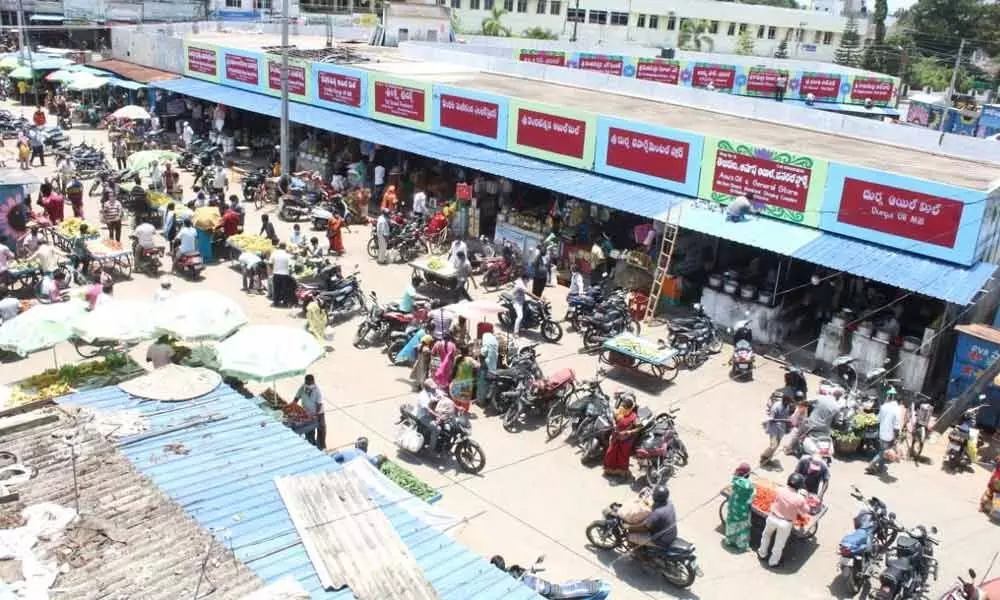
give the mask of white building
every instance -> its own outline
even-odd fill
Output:
[[[550,30],[562,39],[576,39],[585,43],[633,43],[655,46],[681,48],[681,32],[684,21],[704,21],[705,33],[699,36],[700,50],[722,53],[735,53],[741,33],[746,32],[753,41],[753,55],[772,57],[782,40],[787,40],[789,58],[831,62],[848,19],[840,13],[853,8],[853,4],[832,12],[822,10],[792,9],[709,0],[672,0],[668,3],[652,0],[438,0],[451,8],[458,15],[461,31],[472,34],[480,31],[482,22],[496,5],[507,11],[501,20],[515,35],[535,26]],[[869,25],[866,20],[858,19],[859,34],[864,38]],[[845,0],[814,0],[818,2],[830,2],[840,6]],[[695,49],[693,40],[685,45],[684,49]],[[531,40],[524,40],[525,47],[530,47]]]
[[[188,21],[205,17],[205,2],[201,0],[6,0],[0,0],[0,25],[17,25],[17,12],[20,8],[24,12],[25,25],[38,27],[45,26],[55,27],[62,23],[97,22],[124,23],[137,23],[145,21]]]

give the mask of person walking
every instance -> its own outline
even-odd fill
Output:
[[[124,171],[127,167],[128,148],[123,136],[119,135],[113,143],[112,152],[117,164],[117,168]]]
[[[378,248],[378,252],[377,263],[385,265],[388,261],[388,240],[390,233],[389,214],[388,210],[382,210],[376,222],[376,232]]]
[[[21,169],[26,170],[30,168],[31,151],[29,142],[25,139],[18,139],[17,146],[17,150],[18,162]]]
[[[515,313],[515,318],[512,332],[515,338],[518,336],[524,315],[524,306],[528,292],[527,286],[528,278],[527,273],[522,273],[520,278],[515,279],[511,295],[513,308]]]
[[[285,243],[280,243],[276,249],[271,253],[270,259],[272,279],[273,307],[284,307],[294,303],[295,297],[294,291],[295,287],[294,280],[291,275],[291,256],[287,251]]]
[[[794,405],[791,391],[786,390],[780,399],[774,401],[768,411],[768,418],[764,423],[764,428],[769,438],[769,446],[760,454],[759,465],[765,466],[771,463],[775,452],[780,446],[781,440],[788,431]]]
[[[895,390],[890,389],[878,413],[879,435],[880,446],[879,451],[866,469],[867,474],[880,474],[886,470],[886,454],[895,444],[900,432],[901,424],[900,407],[898,403]]]
[[[746,551],[750,546],[751,520],[751,505],[756,490],[750,479],[751,469],[750,465],[745,462],[740,464],[734,472],[731,481],[731,492],[727,504],[727,512],[725,526],[725,544],[740,552]]]
[[[547,246],[543,245],[538,248],[538,253],[533,263],[532,290],[532,294],[541,299],[548,281],[549,273],[549,258]]]
[[[326,436],[326,427],[323,398],[322,393],[316,384],[314,375],[306,374],[303,383],[296,392],[293,400],[293,404],[300,404],[311,417],[317,421],[317,427],[308,431],[304,434],[307,441],[320,450],[325,450]]]
[[[123,208],[121,203],[114,194],[108,193],[102,203],[101,212],[101,218],[108,230],[109,239],[119,242],[121,241]]]
[[[758,554],[761,560],[768,559],[768,564],[772,569],[780,564],[784,548],[788,540],[795,520],[800,516],[809,516],[807,501],[804,493],[800,493],[804,484],[804,479],[799,473],[793,473],[789,477],[787,486],[779,488],[773,501],[761,538]],[[770,558],[768,550],[770,546]]]
[[[34,161],[36,157],[40,160],[40,166],[45,166],[44,141],[42,132],[38,129],[33,129],[29,134],[29,141],[31,148],[31,153],[30,166],[34,166]]]

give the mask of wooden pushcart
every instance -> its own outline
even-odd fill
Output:
[[[623,333],[605,341],[602,345],[598,356],[600,362],[609,366],[641,372],[646,372],[659,379],[670,381],[676,377],[678,370],[676,360],[677,350],[659,342],[628,333]]]
[[[796,522],[792,529],[791,536],[801,539],[809,539],[815,537],[818,529],[820,519],[826,514],[828,507],[824,504],[816,504],[814,511],[809,517],[805,524]],[[723,501],[719,507],[719,516],[721,521],[725,526],[728,501],[731,494],[731,486],[727,485],[720,491]],[[752,518],[761,523],[768,518],[768,513],[755,504],[751,504]],[[758,486],[763,485],[777,488],[777,484],[765,478],[756,477],[751,480]]]

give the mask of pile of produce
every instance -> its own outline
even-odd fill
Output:
[[[294,271],[293,275],[298,279],[308,279],[315,276],[317,272],[316,268],[309,264],[296,263],[294,267]]]
[[[270,240],[264,236],[248,234],[239,234],[228,237],[228,244],[244,252],[249,252],[266,255],[270,254],[274,247]]]
[[[147,191],[147,200],[152,207],[162,207],[170,203],[174,199],[170,196],[158,191]]]
[[[387,459],[380,464],[379,470],[389,479],[398,485],[403,489],[421,500],[428,501],[438,496],[438,492],[428,484],[419,479],[406,469]]]
[[[284,404],[281,408],[285,422],[294,424],[301,423],[305,423],[313,420],[309,413],[300,404]]]
[[[119,353],[112,353],[101,359],[74,364],[67,364],[57,369],[50,369],[25,379],[13,385],[11,399],[13,406],[59,397],[81,389],[89,389],[113,385],[141,375],[146,372],[125,354]]]
[[[80,226],[86,222],[84,220],[76,217],[72,217],[64,220],[56,226],[56,231],[65,237],[74,238],[80,236]],[[88,238],[95,238],[99,237],[99,227],[91,223],[87,223],[88,229]]]
[[[446,262],[440,258],[434,257],[427,260],[426,265],[427,268],[432,271],[438,271],[442,269],[446,266]]]
[[[752,505],[758,512],[766,515],[770,513],[770,508],[776,497],[777,493],[777,489],[774,483],[763,479],[754,479],[755,492]],[[811,520],[807,517],[798,516],[793,524],[797,528],[806,528]]]
[[[659,360],[662,354],[662,350],[650,343],[640,339],[620,339],[615,342],[616,347],[621,350],[651,361],[655,361]]]
[[[855,431],[862,431],[868,428],[878,426],[878,418],[876,414],[865,412],[857,412],[853,417],[852,421],[852,426]]]
[[[111,254],[117,254],[123,251],[123,246],[121,242],[109,239],[102,239],[98,240],[92,240],[87,242],[87,247],[90,252],[96,256]]]
[[[39,267],[37,260],[20,259],[11,261],[8,264],[8,268],[11,273],[18,273],[34,271],[38,269]]]

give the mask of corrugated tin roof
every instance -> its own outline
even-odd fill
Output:
[[[155,81],[169,80],[178,78],[177,74],[152,68],[129,62],[116,59],[106,59],[87,63],[87,65],[119,76],[125,79],[128,79],[142,83],[149,83]]]
[[[295,577],[315,600],[349,600],[355,596],[347,589],[332,593],[324,591],[274,483],[274,477],[338,470],[341,465],[263,412],[258,406],[225,385],[207,395],[188,402],[168,403],[135,399],[114,387],[74,394],[60,399],[60,403],[85,406],[100,411],[137,410],[149,421],[149,433],[120,440],[120,448],[139,470],[147,476],[205,528],[230,545],[237,557],[268,584],[287,576]],[[540,600],[539,596],[441,532],[425,524],[400,505],[392,503],[381,508],[444,600]],[[183,454],[163,453],[163,446],[179,443],[187,452]]]
[[[321,108],[291,102],[288,117],[295,122],[346,135],[534,185],[649,218],[656,218],[683,198],[674,194],[580,170],[449,138]],[[153,83],[155,87],[275,117],[280,116],[280,98],[273,97],[188,78]]]
[[[51,408],[37,411],[24,416],[51,414],[58,416],[57,421],[4,435],[2,449],[17,454],[23,464],[38,469],[37,476],[26,483],[17,485],[21,507],[50,501],[68,508],[75,508],[73,462],[65,438],[75,438],[76,471],[81,513],[87,518],[106,520],[113,528],[112,541],[99,534],[91,535],[83,527],[60,540],[42,543],[45,550],[60,564],[68,562],[72,567],[56,579],[52,599],[139,598],[146,600],[175,600],[192,597],[212,538],[160,490],[137,471],[113,444],[68,411]],[[238,600],[264,585],[247,567],[235,560],[227,545],[214,542],[198,595],[220,600]],[[18,507],[5,503],[0,509],[0,514],[11,515]],[[163,449],[158,447],[154,453],[162,455]]]

